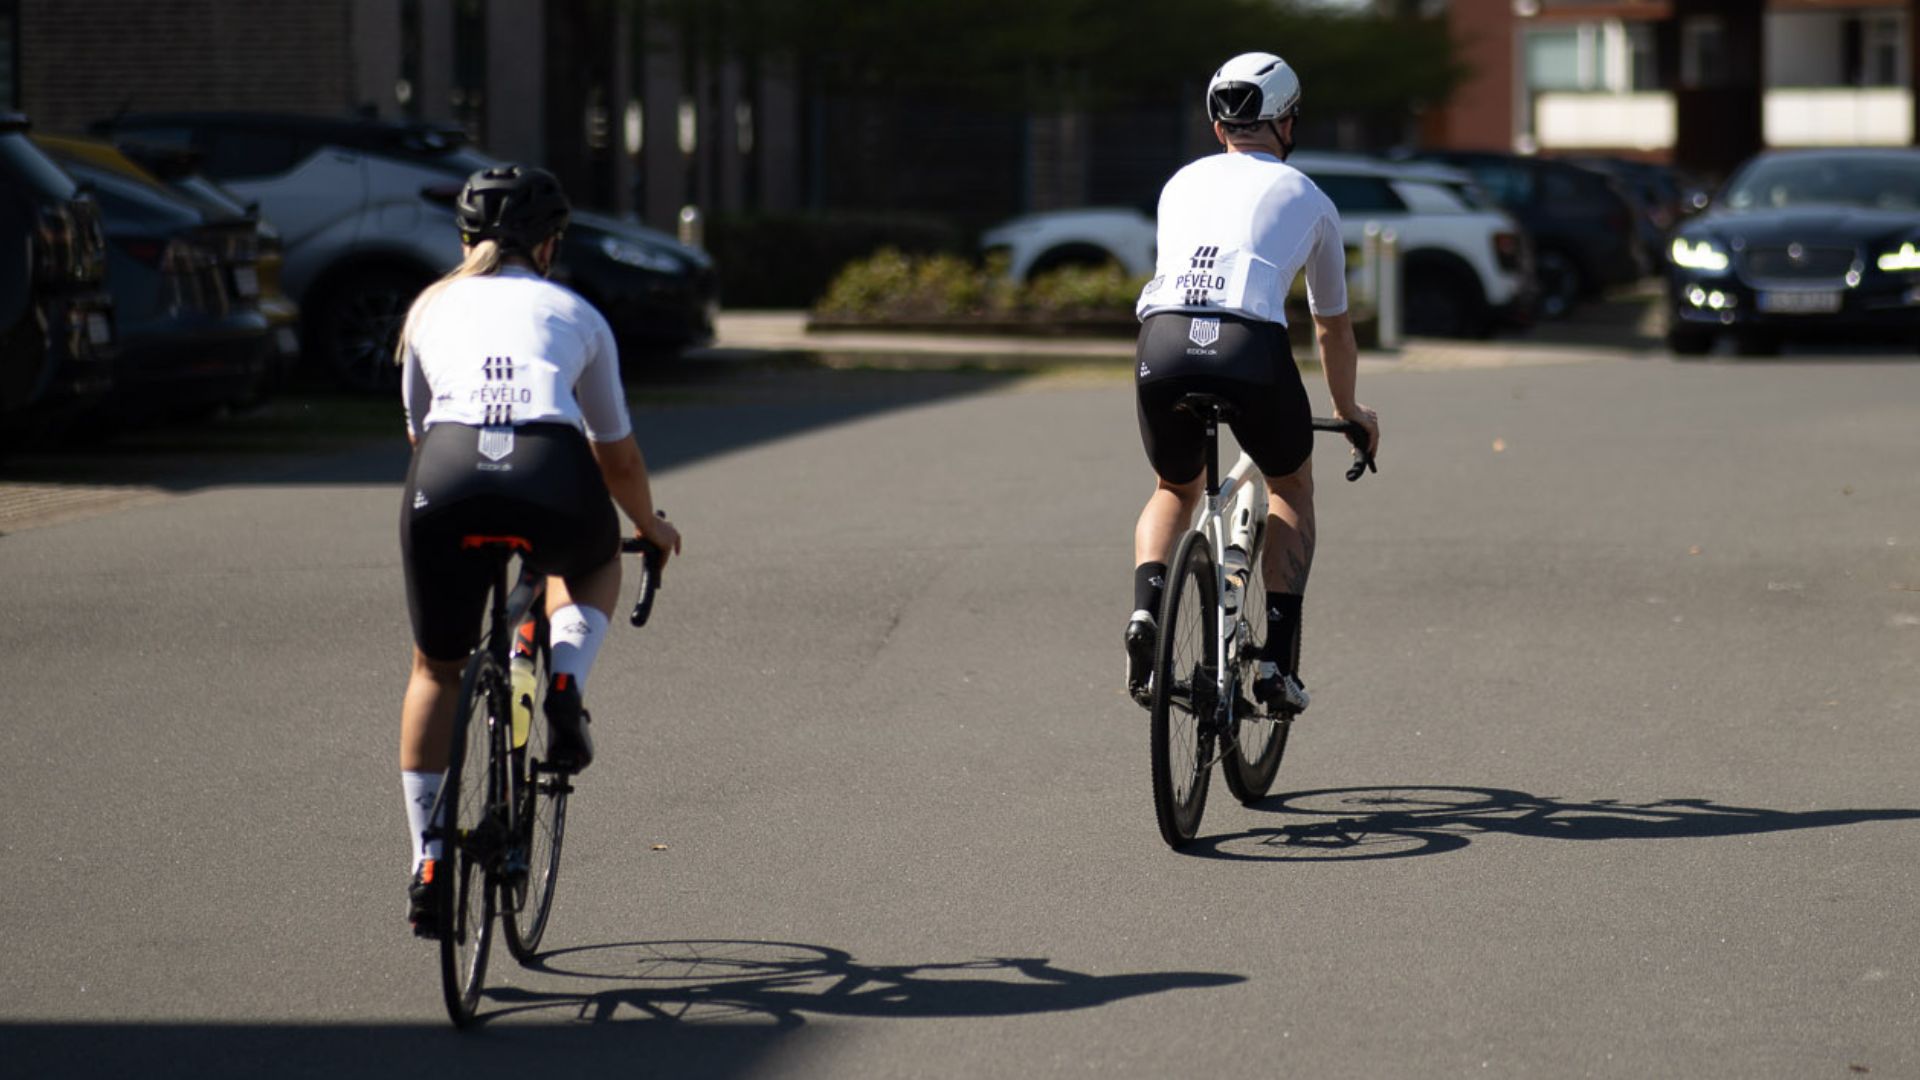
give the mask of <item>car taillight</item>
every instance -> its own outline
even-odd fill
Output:
[[[1518,233],[1503,231],[1493,234],[1493,247],[1497,262],[1503,270],[1518,271],[1522,264],[1522,242]]]
[[[169,261],[168,253],[169,245],[165,242],[157,239],[143,238],[121,240],[119,245],[124,253],[138,262],[156,269],[165,269]]]
[[[70,209],[62,204],[40,207],[33,238],[34,272],[45,282],[67,284],[79,274],[81,239],[79,224]]]

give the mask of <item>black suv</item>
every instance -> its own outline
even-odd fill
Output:
[[[1444,163],[1470,172],[1482,190],[1517,219],[1533,240],[1540,315],[1551,319],[1565,315],[1578,299],[1645,278],[1652,271],[1639,229],[1636,202],[1609,176],[1562,161],[1495,152],[1433,151],[1414,155],[1419,159]]]
[[[45,431],[97,401],[111,387],[112,302],[105,288],[106,250],[99,209],[91,197],[27,138],[28,119],[17,114],[0,114],[0,242],[7,255],[0,259],[0,444]]]

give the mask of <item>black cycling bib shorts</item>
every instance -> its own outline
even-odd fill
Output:
[[[1188,312],[1163,312],[1146,317],[1137,344],[1136,399],[1142,442],[1153,468],[1162,479],[1175,484],[1189,483],[1204,469],[1205,423],[1198,417],[1175,406],[1189,393],[1214,394],[1232,403],[1238,414],[1229,422],[1234,435],[1265,476],[1281,477],[1294,473],[1308,460],[1312,450],[1311,405],[1294,359],[1286,327],[1276,322]]]
[[[431,660],[458,660],[468,655],[478,642],[494,554],[462,546],[466,535],[520,537],[529,542],[528,563],[538,572],[566,577],[588,573],[619,555],[619,520],[584,434],[567,423],[542,423],[484,428],[456,423],[439,423],[429,427],[415,452],[406,485],[400,528],[410,616],[416,645]]]

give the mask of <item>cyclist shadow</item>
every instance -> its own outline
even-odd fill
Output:
[[[1466,847],[1477,835],[1500,834],[1567,840],[1643,840],[1722,837],[1832,827],[1863,822],[1920,819],[1917,809],[1849,809],[1790,811],[1717,804],[1707,799],[1677,798],[1638,803],[1612,799],[1566,801],[1505,789],[1445,786],[1414,786],[1315,790],[1271,797],[1254,805],[1257,810],[1305,816],[1306,821],[1197,840],[1186,852],[1204,857],[1245,861],[1365,860],[1437,854]]]
[[[636,1020],[682,1025],[757,1019],[781,1029],[804,1026],[807,1016],[910,1019],[1030,1015],[1093,1008],[1131,997],[1175,990],[1225,986],[1245,981],[1245,976],[1207,972],[1171,972],[1093,975],[1058,967],[1045,958],[986,958],[962,962],[901,965],[863,965],[842,949],[783,942],[712,940],[621,943],[561,950],[537,956],[530,970],[577,980],[592,988],[557,990],[490,986],[485,997],[507,1008],[482,1017],[489,1020],[526,1012],[564,1013],[568,1018],[599,1024]]]

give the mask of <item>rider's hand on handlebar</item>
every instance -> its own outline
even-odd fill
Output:
[[[680,554],[682,541],[679,531],[664,517],[656,516],[637,524],[637,532],[639,536],[648,541],[661,551],[661,559],[663,564],[668,556]]]
[[[1335,413],[1340,419],[1359,424],[1366,429],[1368,435],[1369,455],[1378,457],[1380,435],[1377,411],[1356,402],[1351,409],[1342,409],[1336,408]]]

